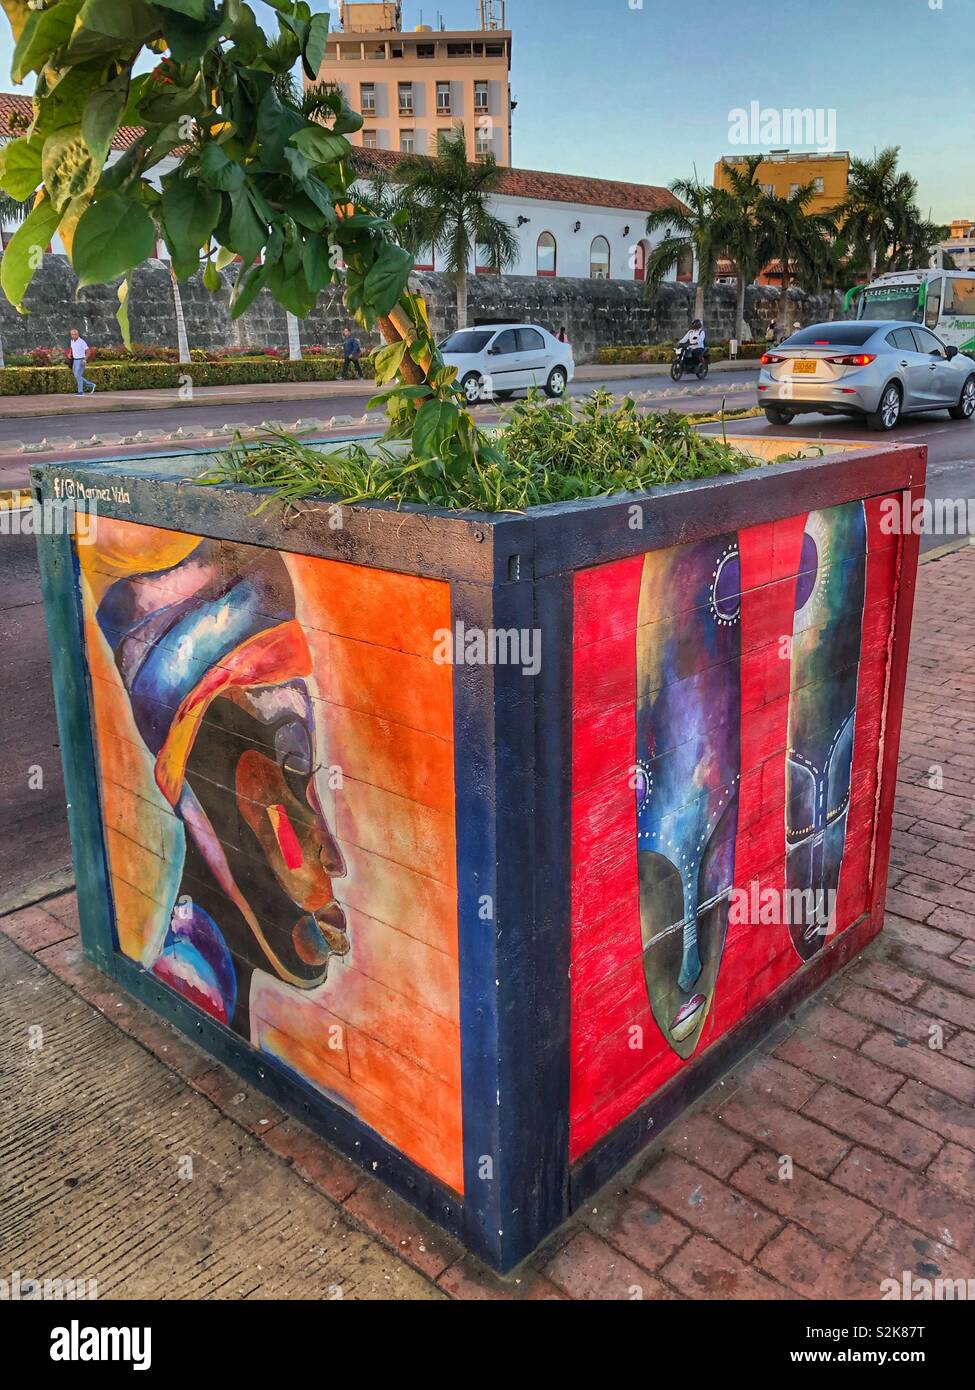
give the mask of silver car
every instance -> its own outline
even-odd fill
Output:
[[[800,330],[762,356],[757,399],[771,425],[787,425],[796,415],[807,412],[863,416],[871,429],[892,430],[902,415],[947,409],[954,420],[971,420],[975,414],[975,361],[917,323],[863,320],[820,324]]]

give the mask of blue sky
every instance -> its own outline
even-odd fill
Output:
[[[729,144],[730,113],[757,100],[763,109],[812,108],[835,113],[837,147],[865,155],[890,142],[902,146],[902,164],[919,178],[921,207],[940,220],[975,215],[975,107],[975,0],[688,0],[508,0],[508,24],[514,31],[512,88],[519,105],[514,117],[514,163],[521,166],[663,184],[694,172],[709,178],[720,154],[760,147]],[[405,24],[435,23],[438,11],[450,27],[474,27],[476,0],[405,1]],[[0,69],[9,74],[10,35],[0,18]],[[272,16],[266,5],[257,4],[263,22]]]

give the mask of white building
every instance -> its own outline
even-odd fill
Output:
[[[518,241],[519,254],[506,273],[522,276],[591,278],[642,281],[647,250],[664,238],[661,230],[648,239],[644,225],[649,212],[678,202],[668,190],[656,186],[515,168],[501,169],[499,188],[490,198],[494,213],[507,223]],[[0,142],[18,135],[32,119],[31,98],[14,94],[0,94]],[[371,168],[379,167],[394,181],[396,167],[406,156],[392,151],[356,148],[354,159],[364,182]],[[124,127],[116,135],[108,163],[116,161],[140,135],[139,130]],[[690,282],[694,277],[694,266],[690,255],[666,278]],[[469,268],[472,274],[495,273],[479,252],[474,254]],[[442,270],[436,255],[429,251],[418,262],[417,269]],[[175,163],[170,159],[155,166],[148,176],[155,184]],[[49,250],[63,254],[64,246],[56,235]],[[16,228],[12,226],[1,229],[5,246]],[[165,255],[162,242],[156,254]]]

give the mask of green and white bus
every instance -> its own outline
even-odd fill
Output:
[[[848,292],[844,306],[847,313],[853,312],[856,319],[892,320],[922,324],[937,334],[945,343],[971,355],[975,354],[975,272],[935,269],[885,273],[866,286],[858,286]]]

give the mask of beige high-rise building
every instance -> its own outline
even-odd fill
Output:
[[[470,159],[492,153],[500,165],[511,166],[511,102],[510,88],[511,34],[505,27],[505,0],[480,0],[480,29],[456,32],[421,24],[404,31],[400,0],[383,3],[343,3],[340,8],[341,30],[331,33],[318,79],[340,85],[349,104],[364,115],[364,126],[352,141],[365,147],[420,154],[435,154],[439,137],[460,125],[465,131]]]

